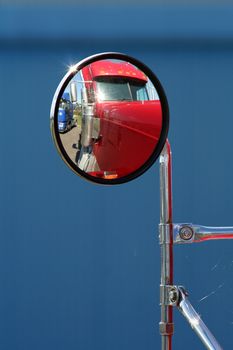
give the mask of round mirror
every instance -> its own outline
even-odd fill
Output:
[[[145,172],[154,162],[161,152],[167,137],[169,121],[169,116],[167,100],[160,82],[150,69],[134,58],[118,53],[104,53],[89,57],[70,68],[58,87],[53,100],[51,111],[51,130],[57,148],[64,161],[77,174],[91,181],[104,184],[119,184],[133,179]]]

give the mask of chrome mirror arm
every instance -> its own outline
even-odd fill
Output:
[[[222,350],[222,348],[217,341],[213,335],[203,321],[200,316],[195,310],[191,304],[188,299],[188,294],[183,286],[169,285],[160,285],[160,305],[164,305],[168,307],[174,307],[176,306],[181,313],[188,322],[191,327],[205,346],[209,350]]]
[[[173,239],[174,244],[187,243],[201,242],[209,240],[229,239],[233,239],[233,227],[211,227],[199,225],[190,224],[186,224],[182,223],[183,224],[173,224],[173,233],[174,241]]]
[[[179,299],[177,305],[178,309],[188,322],[197,335],[208,350],[222,350],[222,348],[208,328],[202,320],[200,316],[195,310],[189,301],[187,297],[188,295],[187,291],[182,287],[178,285]]]
[[[161,273],[160,296],[161,318],[160,326],[161,342],[161,350],[172,350],[172,337],[174,329],[173,318],[173,309],[175,305],[186,319],[208,350],[222,350],[222,348],[192,306],[187,297],[187,293],[183,287],[173,285],[173,243],[191,243],[214,239],[233,239],[233,227],[208,227],[190,224],[173,224],[172,217],[172,180],[171,165],[172,161],[170,145],[168,139],[160,156],[160,213],[159,236],[161,251]]]
[[[172,217],[172,189],[171,178],[172,180],[171,171],[171,154],[170,145],[168,139],[160,156],[160,220],[159,231],[161,255],[161,289],[165,288],[169,285],[173,285],[173,240]],[[173,307],[163,301],[159,304],[161,305],[161,321],[159,325],[161,337],[161,350],[172,350],[172,338],[174,325],[173,322]]]

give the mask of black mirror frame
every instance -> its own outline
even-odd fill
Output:
[[[76,174],[92,182],[105,185],[112,185],[121,184],[133,180],[141,175],[150,168],[160,155],[166,141],[169,127],[169,109],[167,99],[161,83],[153,72],[143,63],[136,59],[125,54],[114,52],[107,52],[90,56],[79,62],[71,68],[61,81],[54,95],[51,108],[50,119],[50,125],[53,138],[55,145],[64,161],[70,168]],[[135,171],[123,177],[115,179],[105,179],[92,176],[78,168],[71,160],[68,156],[62,144],[58,130],[58,117],[59,102],[67,85],[78,72],[79,71],[86,66],[98,60],[103,60],[105,59],[117,59],[126,61],[136,66],[147,75],[156,88],[160,101],[162,109],[162,128],[159,140],[150,158],[139,168]]]

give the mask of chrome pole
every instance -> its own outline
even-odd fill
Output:
[[[161,285],[160,290],[162,290],[168,286],[173,284],[173,239],[172,216],[172,186],[171,179],[172,181],[171,168],[171,151],[168,139],[160,156],[160,223],[159,227],[161,252]],[[173,324],[173,306],[167,305],[164,300],[164,298],[160,298],[161,312],[160,332],[161,336],[161,346],[162,350],[172,350],[172,337],[174,325]]]

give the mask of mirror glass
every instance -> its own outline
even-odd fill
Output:
[[[163,121],[161,103],[157,89],[147,75],[135,65],[126,61],[113,58],[97,60],[76,71],[71,80],[63,86],[63,91],[58,101],[55,116],[56,121],[54,125],[56,137],[64,157],[69,160],[69,165],[81,174],[85,174],[92,179],[118,180],[135,173],[147,163],[155,152],[161,136]]]

